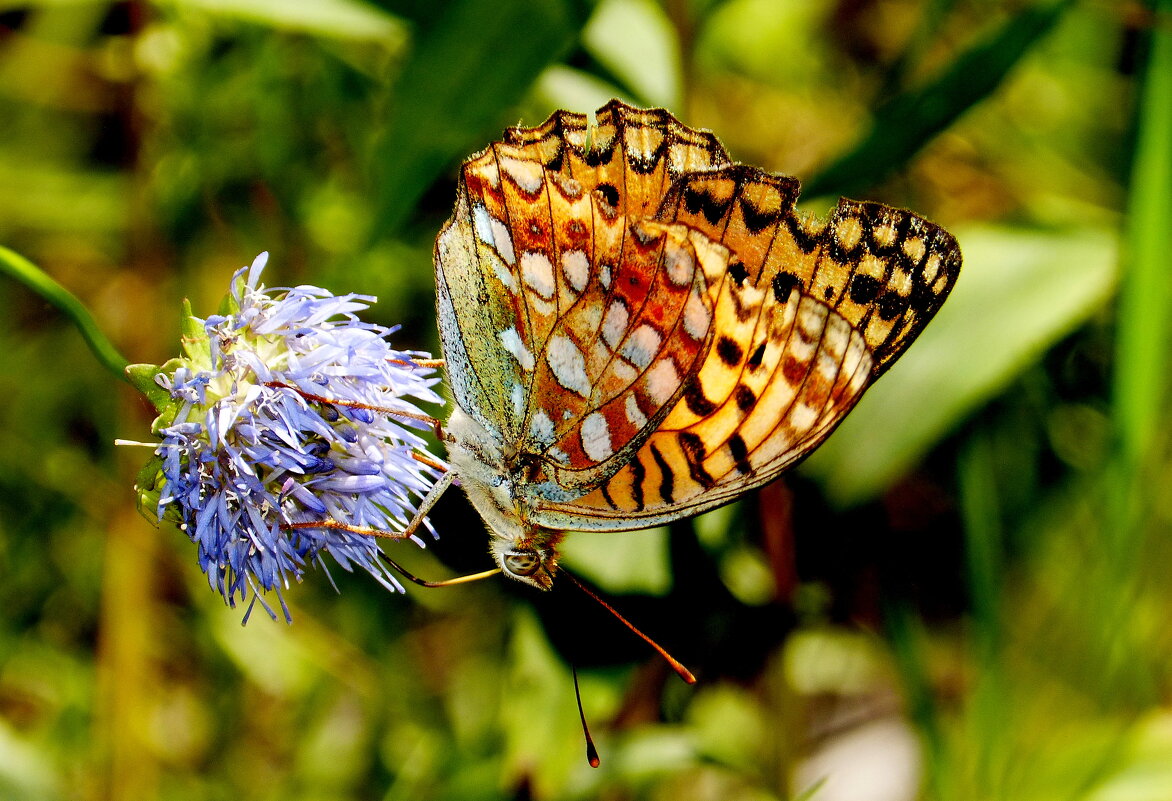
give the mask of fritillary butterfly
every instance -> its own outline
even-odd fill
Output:
[[[714,135],[686,127],[663,109],[639,110],[614,100],[599,110],[593,123],[584,115],[559,110],[537,128],[516,128],[463,163],[454,213],[437,238],[435,258],[440,336],[456,407],[447,424],[452,478],[459,480],[491,531],[491,553],[505,574],[545,590],[552,585],[564,531],[624,531],[651,527],[721,505],[775,478],[818,446],[933,317],[957,279],[962,257],[953,236],[914,214],[874,203],[842,200],[826,221],[795,212],[799,181],[733,163]]]

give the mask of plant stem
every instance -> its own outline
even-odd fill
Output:
[[[128,362],[101,330],[85,305],[76,297],[29,260],[9,249],[0,245],[0,270],[20,282],[54,306],[73,322],[100,363],[122,380],[128,380],[125,372]]]

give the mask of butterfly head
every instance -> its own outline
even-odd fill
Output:
[[[504,575],[543,590],[552,588],[553,576],[556,570],[557,550],[550,541],[542,542],[533,538],[511,541],[494,535],[491,540],[491,552],[501,569]]]

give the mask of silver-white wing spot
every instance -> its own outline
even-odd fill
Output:
[[[638,429],[642,429],[647,423],[647,419],[638,405],[636,397],[634,393],[628,393],[624,401],[626,415],[629,422]]]
[[[650,324],[643,324],[633,332],[622,347],[621,355],[641,370],[646,368],[659,350],[662,339],[660,334]]]
[[[550,338],[546,352],[546,360],[555,377],[562,386],[586,398],[591,394],[590,382],[585,369],[585,360],[580,350],[566,335],[558,334]]]
[[[505,348],[518,362],[524,371],[531,372],[535,366],[535,359],[532,353],[522,341],[515,327],[511,327],[500,333],[500,338]]]
[[[581,426],[581,437],[583,449],[587,456],[596,462],[600,462],[611,456],[613,452],[611,438],[607,421],[602,414],[595,412],[583,419]]]
[[[515,257],[511,234],[503,222],[491,216],[484,204],[474,204],[473,209],[474,227],[479,239],[486,244],[496,249],[503,261],[510,265],[514,263]]]
[[[522,276],[525,283],[537,292],[541,298],[548,300],[553,297],[555,286],[552,266],[549,259],[545,254],[534,251],[522,253],[520,263]]]
[[[694,339],[702,341],[708,330],[711,319],[711,314],[696,290],[692,291],[685,305],[683,321],[685,332]]]
[[[540,163],[532,160],[523,160],[504,156],[500,158],[500,163],[506,174],[527,194],[535,195],[542,189],[544,182],[544,169]]]
[[[589,276],[589,261],[584,251],[575,249],[566,251],[562,256],[562,268],[568,282],[575,292],[580,293],[585,289]]]
[[[514,382],[511,388],[510,396],[514,414],[516,418],[520,418],[524,415],[525,399],[525,394],[524,389],[520,383]]]
[[[666,274],[670,282],[677,286],[685,286],[691,281],[695,266],[694,259],[690,251],[682,247],[670,247],[665,250],[664,259]]]
[[[667,402],[672,397],[679,386],[680,378],[678,370],[671,358],[663,358],[656,362],[654,366],[648,371],[645,378],[648,395],[654,403],[661,405]]]
[[[624,302],[615,298],[608,307],[602,324],[602,335],[605,342],[613,349],[617,347],[626,331],[629,319],[629,312]]]
[[[554,424],[552,420],[544,410],[538,410],[532,417],[530,425],[530,434],[532,438],[546,448],[550,447],[556,440],[556,434]]]

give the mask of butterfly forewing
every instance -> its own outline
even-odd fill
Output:
[[[511,128],[505,132],[505,141],[550,170],[578,180],[588,193],[596,193],[621,215],[633,220],[654,215],[671,185],[681,176],[692,171],[706,171],[729,164],[728,154],[713,134],[688,128],[663,109],[635,109],[616,100],[599,109],[593,123],[585,115],[564,111],[555,112],[543,125],[532,128]]]
[[[524,455],[535,468],[531,488],[535,493],[559,498],[588,491],[622,467],[669,412],[706,354],[713,314],[710,284],[728,272],[728,250],[688,227],[623,216],[599,192],[587,193],[585,183],[544,165],[550,149],[540,137],[529,144],[498,143],[467,162],[462,172],[456,214],[438,240],[437,261],[441,319],[451,309],[442,331],[458,403],[501,439],[502,450]]]

